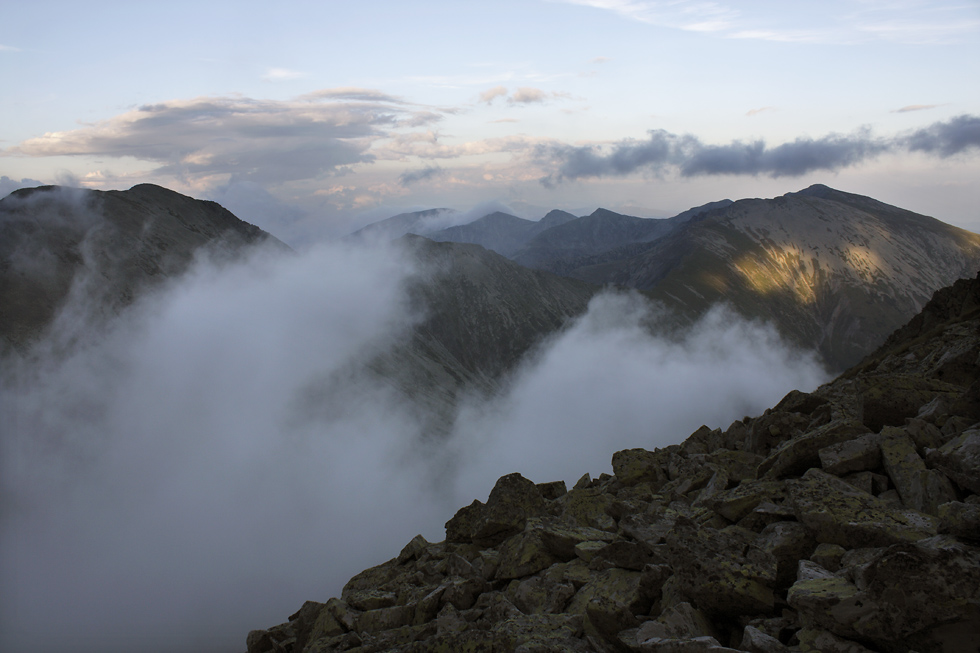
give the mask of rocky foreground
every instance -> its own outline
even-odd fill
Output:
[[[248,653],[354,651],[583,651],[693,651],[976,652],[980,642],[980,276],[938,292],[920,314],[863,363],[811,394],[794,391],[762,416],[737,421],[724,431],[702,427],[681,444],[653,451],[631,449],[613,454],[613,475],[585,476],[569,491],[563,482],[536,484],[514,473],[498,480],[486,503],[477,501],[459,511],[446,525],[446,541],[432,544],[418,535],[394,559],[352,577],[338,598],[305,604],[284,624],[247,634]]]

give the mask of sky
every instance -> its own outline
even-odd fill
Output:
[[[975,0],[837,0],[789,3],[772,1],[506,0],[489,3],[364,1],[358,2],[39,2],[7,4],[0,30],[0,193],[43,182],[115,190],[150,181],[202,199],[213,199],[294,245],[333,237],[404,210],[447,207],[464,211],[485,202],[501,203],[520,216],[536,220],[555,207],[584,215],[599,206],[646,217],[665,217],[713,200],[776,196],[817,183],[859,193],[977,231],[980,224],[980,3]]]

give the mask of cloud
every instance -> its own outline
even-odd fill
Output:
[[[943,157],[947,157],[958,154],[973,148],[980,148],[980,116],[962,115],[945,122],[938,122],[925,128],[915,131],[905,141],[909,150],[925,152]]]
[[[492,101],[499,97],[507,97],[508,92],[505,86],[496,86],[485,91],[480,94],[480,101],[488,104],[494,102]]]
[[[304,77],[308,74],[302,72],[281,68],[268,68],[262,76],[263,81],[275,82],[288,81]]]
[[[613,60],[609,57],[603,56],[599,56],[592,59],[590,63],[599,64],[603,64]]]
[[[283,621],[305,599],[326,600],[355,572],[388,559],[419,531],[433,542],[443,538],[442,526],[458,507],[487,496],[497,476],[517,470],[538,482],[604,471],[616,448],[677,443],[702,423],[720,427],[772,404],[793,387],[809,390],[823,379],[810,358],[783,346],[772,330],[719,310],[678,338],[652,334],[646,328],[661,318],[639,295],[603,295],[592,302],[588,314],[541,346],[521,365],[500,395],[488,401],[469,397],[446,441],[427,441],[415,407],[361,370],[375,354],[408,338],[418,314],[404,289],[407,281],[427,278],[397,251],[319,246],[290,256],[259,252],[241,263],[219,266],[204,260],[185,277],[132,306],[105,330],[92,330],[68,355],[54,356],[43,341],[24,359],[8,358],[0,366],[0,490],[5,502],[0,518],[0,647],[5,650],[74,651],[234,650],[249,630]]]
[[[841,7],[826,4],[796,7],[793,12],[774,12],[766,3],[756,4],[692,0],[671,1],[655,0],[552,0],[569,4],[587,6],[611,12],[628,19],[657,27],[712,34],[722,38],[748,39],[788,43],[856,44],[880,41],[919,44],[961,42],[974,39],[980,26],[975,7],[968,3],[935,2],[928,0],[912,0],[900,3],[888,2],[840,3]]]
[[[677,135],[661,130],[651,130],[646,140],[627,139],[606,147],[594,145],[538,144],[532,150],[532,155],[543,167],[554,171],[540,181],[548,188],[564,180],[592,177],[621,176],[642,172],[659,175],[675,169],[684,177],[712,175],[736,175],[799,176],[822,170],[832,171],[859,164],[885,153],[899,151],[921,151],[943,157],[951,156],[980,146],[980,117],[965,115],[944,122],[939,122],[913,133],[886,138],[874,137],[867,128],[848,135],[831,134],[817,139],[804,137],[775,146],[768,146],[762,139],[750,142],[736,141],[722,145],[709,145],[692,135]]]
[[[0,45],[0,51],[14,52],[18,52],[22,51],[21,49],[13,46],[9,46],[1,44]]]
[[[649,326],[661,324],[666,316],[638,294],[604,294],[593,299],[587,314],[562,333],[545,343],[515,374],[506,392],[490,401],[477,400],[466,404],[460,413],[452,446],[459,466],[457,495],[481,498],[475,491],[490,487],[503,470],[517,471],[538,482],[562,479],[572,484],[584,473],[608,472],[612,452],[636,446],[651,449],[675,444],[702,425],[723,428],[746,415],[754,415],[777,402],[791,387],[812,390],[827,377],[812,355],[786,346],[771,327],[746,321],[724,307],[716,307],[679,338],[651,333]]]
[[[892,113],[902,113],[918,111],[926,110],[930,109],[935,108],[942,105],[932,104],[927,105],[908,105],[896,110],[893,110]]]
[[[409,171],[404,173],[399,177],[399,181],[404,187],[418,182],[432,179],[441,176],[445,174],[445,170],[436,166],[431,166],[420,169]]]
[[[18,181],[5,175],[0,177],[0,198],[4,197],[10,193],[21,188],[34,187],[46,185],[43,182],[28,178],[23,178]]]
[[[516,123],[521,122],[517,119],[513,118],[500,118],[502,119],[498,119],[490,121],[488,122],[492,123]]]
[[[7,156],[90,156],[131,157],[159,164],[153,174],[187,178],[221,174],[235,181],[280,182],[311,179],[345,172],[349,166],[373,162],[372,145],[404,127],[433,121],[435,114],[429,109],[418,111],[397,99],[369,89],[343,88],[321,90],[292,101],[257,100],[241,97],[206,97],[145,105],[111,119],[65,132],[55,132],[25,141],[2,152]]]
[[[547,96],[543,90],[531,87],[519,87],[513,94],[510,99],[510,102],[522,104],[539,103],[544,102]]]
[[[746,112],[745,116],[754,116],[767,111],[771,111],[775,110],[775,107],[769,106],[764,107],[756,108],[750,110]]]

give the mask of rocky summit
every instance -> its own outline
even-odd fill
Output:
[[[632,449],[612,454],[613,474],[582,478],[569,490],[563,482],[535,483],[514,473],[499,479],[487,498],[460,509],[446,525],[446,540],[433,543],[418,535],[390,561],[357,574],[336,598],[306,602],[286,623],[247,634],[247,653],[354,651],[447,651],[754,652],[813,651],[840,652],[977,651],[980,634],[980,276],[937,292],[920,314],[856,367],[810,394],[794,391],[761,416],[739,420],[724,430],[702,427],[680,444],[654,450]]]

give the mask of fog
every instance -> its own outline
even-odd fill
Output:
[[[308,599],[326,601],[356,572],[393,557],[418,532],[434,542],[444,538],[443,525],[459,506],[487,497],[496,477],[516,470],[539,482],[610,472],[610,455],[619,448],[663,446],[680,441],[703,423],[723,427],[747,414],[758,414],[792,388],[813,389],[824,377],[813,357],[786,348],[768,326],[746,323],[720,307],[681,337],[651,336],[645,325],[656,324],[660,314],[637,295],[603,294],[594,299],[587,314],[537,347],[506,380],[496,398],[465,396],[448,439],[433,443],[402,396],[385,381],[354,373],[377,353],[406,338],[421,315],[405,303],[405,282],[425,274],[394,248],[358,248],[322,245],[293,256],[259,252],[245,261],[220,267],[203,259],[183,279],[137,302],[106,328],[93,328],[66,357],[45,344],[65,341],[53,333],[24,357],[4,359],[0,381],[2,532],[0,547],[0,649],[43,651],[242,651],[247,631],[280,623]]]

